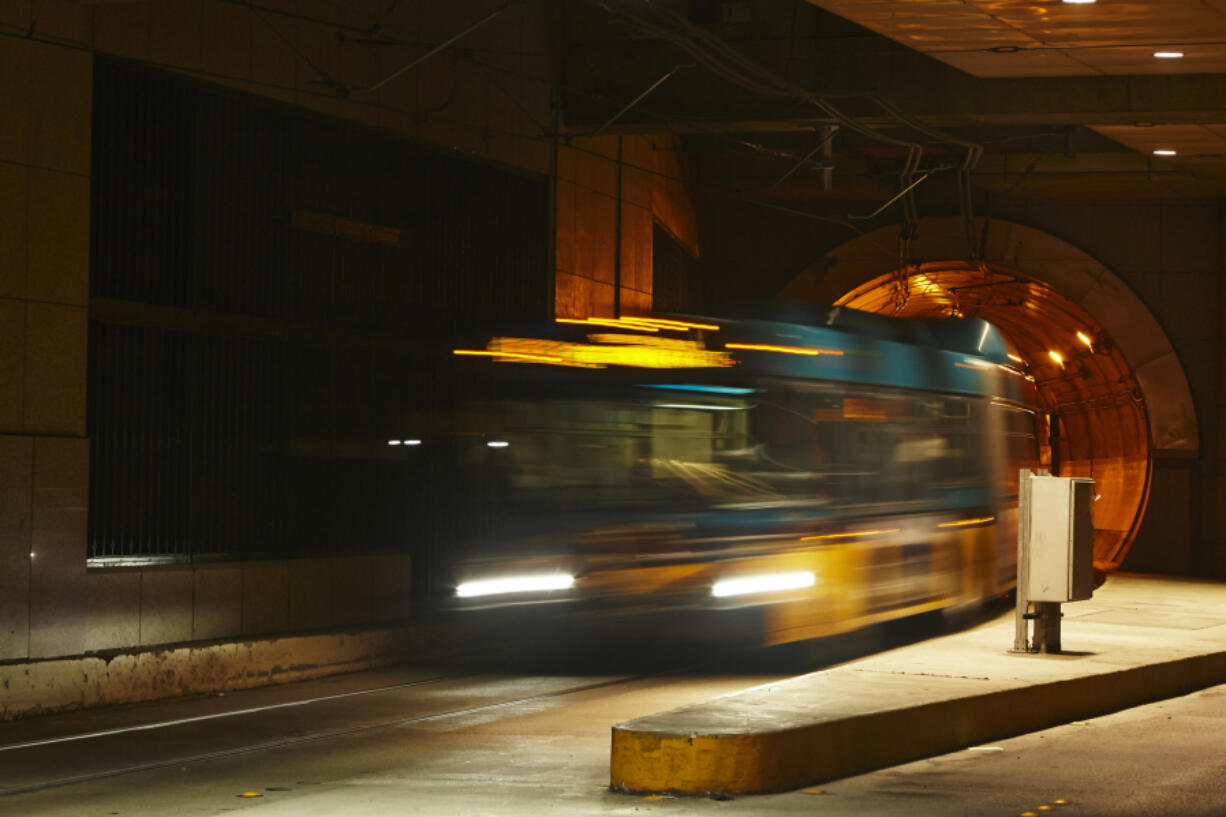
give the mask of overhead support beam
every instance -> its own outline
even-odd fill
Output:
[[[935,127],[1054,125],[1226,124],[1226,74],[1160,77],[1087,77],[978,80],[971,77],[946,86],[922,83],[885,90],[881,95],[902,102],[910,114]],[[788,106],[775,118],[759,116],[744,119],[727,110],[669,108],[669,116],[642,117],[608,126],[605,132],[793,132],[837,124],[833,118],[820,116],[796,117],[795,106]],[[876,115],[856,118],[872,128],[901,128],[894,118]],[[570,127],[583,127],[571,117]]]
[[[1226,123],[1226,74],[1110,75],[981,79],[882,38],[879,48],[797,61],[791,81],[808,92],[827,98],[859,122],[874,128],[905,128],[901,123],[863,100],[879,95],[930,127],[1057,125],[1205,124]],[[798,105],[796,100],[753,95],[701,69],[674,78],[607,131],[612,132],[676,131],[759,130],[803,130],[837,123],[813,105]],[[661,43],[641,42],[620,43],[617,49],[594,43],[585,50],[585,66],[592,75],[619,78],[623,99],[635,95],[659,76],[651,68],[676,53]],[[572,128],[594,127],[608,121],[616,107],[608,106],[608,97],[619,92],[606,86],[570,95],[567,124]],[[737,49],[764,66],[778,61],[775,42],[737,42]]]
[[[1013,79],[977,79],[963,75],[960,80],[940,89],[921,83],[891,90],[886,95],[902,95],[912,113],[928,121],[957,125],[1079,124],[1083,125],[1181,124],[1226,123],[1226,75],[1202,75],[1065,77]]]

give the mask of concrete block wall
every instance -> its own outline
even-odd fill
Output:
[[[85,428],[92,57],[88,52],[32,40],[5,37],[0,45],[0,215],[0,660],[84,650],[87,599],[84,545],[88,484],[88,445]],[[70,22],[57,12],[46,19],[56,30],[71,30]],[[19,21],[21,9],[6,3],[0,22]]]
[[[0,664],[18,664],[90,653],[363,625],[405,618],[410,584],[408,558],[397,556],[91,570],[85,562],[90,442],[85,438],[93,53],[120,56],[453,152],[544,177],[554,158],[543,0],[511,6],[459,42],[463,50],[438,54],[374,91],[365,91],[425,53],[423,47],[356,43],[375,22],[403,42],[440,43],[486,17],[492,6],[477,0],[404,4],[387,17],[388,3],[365,0],[337,4],[320,0],[267,0],[258,11],[214,0],[162,0],[101,5],[64,0],[0,0]]]
[[[616,302],[622,314],[641,314],[652,309],[652,256],[654,223],[659,223],[697,256],[698,252],[696,217],[670,137],[644,136],[574,136],[558,148],[556,192],[555,287],[555,314],[560,317],[613,316]]]
[[[612,316],[617,313],[616,301],[620,298],[620,309],[628,314],[650,309],[650,260],[651,230],[650,189],[645,189],[641,177],[645,166],[642,162],[643,140],[638,137],[603,136],[576,138],[558,148],[556,193],[555,314],[560,317]],[[648,247],[646,268],[640,276],[641,256],[637,249]]]

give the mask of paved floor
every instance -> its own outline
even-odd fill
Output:
[[[1222,687],[1007,739],[996,740],[878,771],[775,794],[724,798],[618,794],[608,791],[611,724],[745,689],[791,683],[781,677],[738,672],[543,675],[474,673],[405,668],[208,698],[62,716],[0,726],[0,815],[209,815],[254,809],[261,815],[668,815],[855,815],[862,817],[1040,814],[1039,806],[1074,815],[1226,815],[1226,689]],[[1120,663],[1128,650],[1211,649],[1226,625],[1226,586],[1122,577],[1079,610],[1070,605],[1064,643],[1083,654],[1066,657],[1011,657],[1011,661],[1056,666]],[[1011,623],[1007,618],[967,633],[895,649],[841,668],[882,661],[906,675],[917,671],[921,657],[955,650],[957,639],[989,645],[997,656],[1011,647]],[[998,645],[993,628],[1010,635]],[[972,662],[963,674],[980,673]]]

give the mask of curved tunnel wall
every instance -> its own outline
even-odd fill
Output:
[[[1121,280],[1083,251],[1047,233],[1015,223],[994,222],[989,226],[982,266],[947,260],[966,257],[966,230],[961,218],[923,220],[912,256],[917,263],[903,276],[898,275],[897,226],[860,236],[826,255],[833,263],[820,281],[802,274],[782,290],[780,298],[844,304],[869,311],[917,317],[977,315],[997,323],[1013,339],[1035,375],[1045,410],[1056,417],[1058,474],[1095,477],[1101,498],[1095,509],[1096,563],[1108,570],[1119,566],[1131,547],[1145,509],[1154,456],[1193,456],[1199,447],[1195,414],[1186,376],[1167,337],[1147,308]],[[1060,365],[1047,352],[1054,350],[1062,357]]]

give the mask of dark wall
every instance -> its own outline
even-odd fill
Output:
[[[404,420],[438,392],[438,349],[427,340],[490,319],[546,318],[552,285],[547,263],[547,183],[438,153],[361,129],[118,60],[98,57],[94,72],[88,431],[92,443],[89,550],[92,559],[180,560],[402,550],[422,537],[412,513],[430,476],[386,441],[413,433]]]

